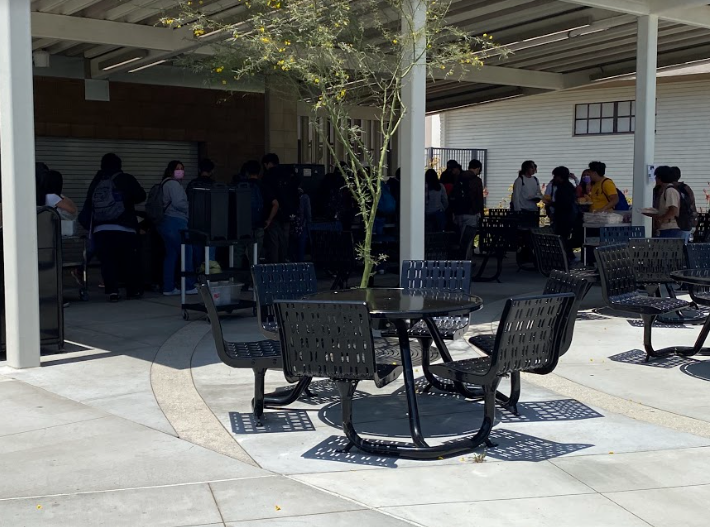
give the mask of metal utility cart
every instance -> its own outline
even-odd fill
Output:
[[[199,302],[187,303],[186,286],[187,277],[197,279],[199,274],[204,274],[211,290],[219,290],[219,286],[212,285],[216,282],[225,281],[231,282],[227,287],[231,287],[228,299],[222,303],[215,302],[218,313],[223,312],[230,314],[236,310],[251,308],[254,316],[256,316],[256,302],[252,300],[246,300],[239,298],[232,299],[232,296],[238,296],[241,292],[241,283],[233,282],[235,278],[243,277],[246,271],[234,268],[234,247],[240,244],[249,244],[252,248],[254,261],[256,261],[256,244],[252,239],[230,240],[211,240],[202,231],[188,230],[182,232],[181,257],[181,307],[184,320],[189,320],[190,316],[189,311],[195,311],[207,314],[207,310],[204,304]],[[186,271],[186,249],[188,245],[204,247],[204,259],[205,265],[204,273],[198,271]],[[217,274],[210,274],[210,256],[211,248],[227,247],[229,252],[229,268]]]

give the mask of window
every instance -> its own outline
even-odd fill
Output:
[[[583,104],[575,105],[575,114],[574,135],[600,135],[633,133],[635,129],[635,101],[614,102]]]

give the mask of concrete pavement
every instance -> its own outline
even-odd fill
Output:
[[[705,358],[661,361],[650,366],[637,361],[642,332],[632,321],[592,311],[601,304],[596,290],[585,303],[572,347],[552,377],[525,376],[519,417],[500,411],[493,435],[499,447],[477,454],[426,463],[337,451],[343,445],[337,396],[329,382],[316,382],[317,396],[282,410],[268,410],[264,429],[257,429],[251,418],[252,371],[234,370],[220,364],[206,323],[182,321],[175,300],[151,296],[140,302],[73,304],[67,311],[68,338],[74,343],[67,354],[43,356],[43,368],[22,371],[0,368],[0,463],[0,526],[276,526],[305,525],[324,526],[379,525],[468,526],[479,523],[506,526],[546,527],[707,525],[705,507],[710,494],[710,410],[705,403],[710,389]],[[406,438],[407,424],[401,381],[380,390],[362,382],[355,406],[356,425],[365,435]],[[480,418],[480,404],[433,392],[419,397],[424,429],[434,443],[475,429]],[[530,273],[507,273],[502,284],[475,284],[487,306],[473,318],[472,332],[493,330],[505,297],[540,290],[544,280]],[[262,339],[252,316],[244,315],[223,320],[227,338]],[[654,329],[658,346],[694,340],[699,327]],[[286,386],[281,374],[269,372],[266,389]],[[457,357],[474,353],[464,342],[451,347]]]

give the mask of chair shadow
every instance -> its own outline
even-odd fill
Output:
[[[692,326],[687,325],[683,324],[670,324],[661,322],[656,320],[653,325],[654,328],[665,329],[692,329]],[[642,320],[637,320],[626,320],[632,327],[639,328],[643,328],[644,324]]]
[[[479,401],[472,401],[456,395],[443,393],[431,396],[418,398],[421,423],[425,436],[432,439],[475,434],[481,425],[483,414],[483,404]],[[362,398],[355,402],[353,412],[354,424],[359,433],[385,438],[400,438],[407,439],[411,438],[407,412],[406,398],[396,391],[393,395],[374,395]],[[564,422],[603,418],[604,416],[591,408],[575,400],[566,399],[547,401],[518,403],[519,416],[498,406],[496,414],[496,422],[510,424],[544,422]],[[319,416],[322,422],[334,428],[341,428],[341,404],[337,402],[320,409]]]
[[[270,433],[305,432],[315,431],[315,428],[306,410],[292,410],[288,411],[267,411],[262,418],[262,427],[258,426],[253,413],[229,412],[232,433],[238,435],[250,435]]]
[[[637,365],[660,369],[671,369],[689,364],[697,362],[695,359],[673,355],[658,359],[652,359],[646,363],[646,352],[636,349],[608,357],[610,361],[621,363]]]
[[[578,321],[590,321],[609,320],[609,317],[600,315],[596,313],[590,312],[578,312],[576,319]]]
[[[692,363],[687,363],[681,366],[680,370],[685,374],[697,379],[705,381],[710,381],[710,361],[696,361]]]
[[[348,439],[344,436],[333,435],[306,452],[302,454],[301,458],[308,459],[330,461],[357,465],[374,466],[385,468],[397,468],[397,458],[366,453],[354,448],[348,452],[343,452],[349,443]]]
[[[539,462],[560,457],[578,452],[594,446],[593,444],[560,443],[505,429],[494,429],[491,435],[491,440],[498,445],[486,451],[486,456],[496,460],[509,461],[516,461]]]
[[[518,403],[517,408],[520,415],[516,415],[507,409],[499,407],[498,412],[501,423],[549,422],[554,422],[577,421],[590,419],[603,418],[604,416],[591,408],[576,400],[572,399],[529,402]]]

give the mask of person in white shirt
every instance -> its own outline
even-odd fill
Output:
[[[658,166],[655,172],[656,179],[659,190],[658,213],[644,212],[644,214],[653,217],[654,236],[661,238],[684,238],[683,232],[679,227],[677,220],[680,209],[680,195],[673,185],[675,181],[675,175],[672,169],[667,166]]]
[[[76,219],[78,211],[77,207],[73,201],[62,194],[63,186],[63,177],[61,173],[55,170],[48,170],[41,175],[38,182],[37,195],[37,205],[55,208],[63,220],[68,220],[72,221]]]
[[[539,213],[538,204],[543,198],[539,181],[535,176],[537,172],[537,166],[534,161],[528,160],[523,163],[517,179],[513,185],[512,204],[512,210]]]

